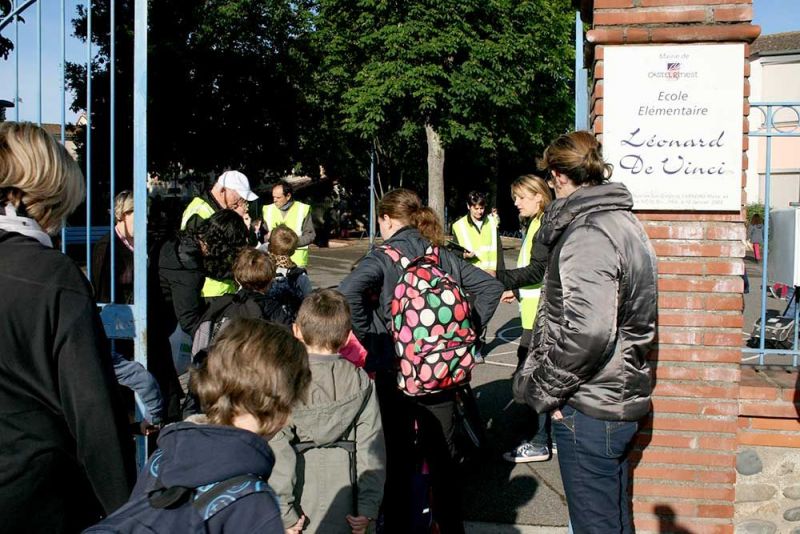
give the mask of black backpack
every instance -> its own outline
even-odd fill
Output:
[[[158,533],[171,534],[179,532],[196,533],[207,533],[206,523],[215,515],[241,498],[254,493],[269,493],[277,503],[277,498],[266,482],[254,475],[242,475],[196,488],[176,487],[165,488],[157,476],[152,476],[157,471],[158,459],[163,451],[157,450],[146,466],[150,475],[144,492],[131,499],[124,505],[101,522],[85,530],[83,534],[154,534]]]

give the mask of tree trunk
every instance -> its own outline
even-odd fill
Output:
[[[427,161],[428,165],[428,204],[439,218],[442,224],[445,224],[444,215],[444,181],[443,174],[445,155],[445,151],[441,144],[441,140],[438,134],[430,124],[425,124],[428,151]]]

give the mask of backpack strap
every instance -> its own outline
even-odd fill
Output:
[[[216,514],[237,500],[254,493],[269,493],[275,500],[275,495],[266,483],[257,476],[250,474],[238,476],[219,482],[199,487],[195,489],[192,501],[192,506],[201,516],[203,521],[207,521]]]

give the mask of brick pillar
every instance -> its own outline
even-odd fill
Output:
[[[668,532],[678,526],[695,533],[733,533],[736,472],[737,424],[743,320],[744,220],[742,212],[637,212],[647,230],[659,258],[658,347],[650,356],[655,369],[654,409],[652,418],[645,424],[633,453],[633,509],[637,532]],[[759,35],[759,27],[751,25],[752,14],[751,0],[578,0],[585,20],[593,25],[586,38],[593,49],[594,72],[591,125],[602,139],[603,126],[604,45],[644,44],[749,43]],[[743,134],[747,132],[749,47],[745,46]],[[742,135],[742,151],[748,150],[747,136]],[[742,157],[742,186],[747,162]]]

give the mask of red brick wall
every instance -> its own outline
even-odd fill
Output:
[[[742,213],[664,212],[639,212],[659,258],[658,347],[650,356],[655,370],[654,411],[641,432],[633,454],[633,508],[637,532],[665,532],[676,526],[698,533],[733,533],[733,525],[739,421],[740,371],[743,319],[744,225]],[[601,138],[603,130],[603,45],[711,42],[750,42],[759,34],[759,28],[750,24],[752,17],[751,0],[594,0],[592,28],[586,38],[594,47],[593,84],[591,125]],[[748,61],[741,78],[744,86],[742,151],[747,151],[746,124],[749,66]],[[742,185],[747,162],[743,156]]]

